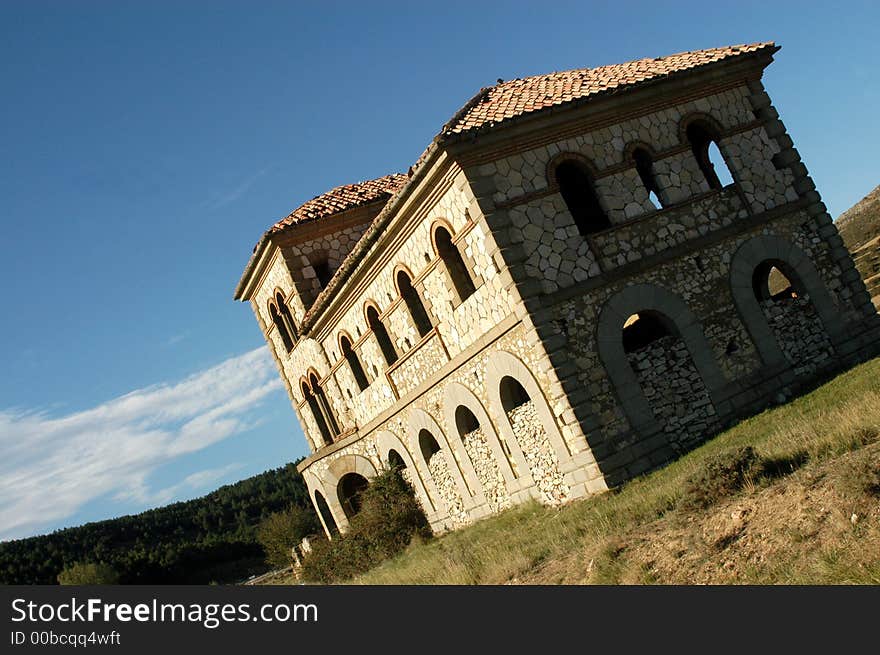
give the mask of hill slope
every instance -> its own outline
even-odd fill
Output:
[[[838,217],[835,223],[842,238],[850,251],[854,252],[876,237],[880,236],[880,184],[857,203]]]
[[[65,529],[46,535],[0,543],[0,584],[55,584],[62,569],[78,561],[103,561],[120,573],[120,582],[142,584],[230,582],[267,569],[262,548],[255,539],[255,527],[261,519],[294,503],[313,511],[305,484],[293,463],[217,489],[204,497],[173,504],[141,513]]]
[[[556,510],[533,504],[519,507],[420,545],[412,545],[406,553],[361,577],[357,582],[379,584],[734,583],[880,583],[880,359],[875,359],[842,375],[812,393],[743,422],[661,470],[627,484],[617,491],[573,503]],[[735,475],[748,445],[756,455],[740,478]]]

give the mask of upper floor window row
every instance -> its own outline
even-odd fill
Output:
[[[563,156],[552,170],[553,179],[581,235],[586,236],[610,228],[611,223],[596,188],[595,175],[585,160],[578,155]],[[710,189],[717,190],[734,182],[733,175],[719,147],[720,133],[710,119],[698,118],[687,123],[684,134],[694,158]],[[669,205],[667,192],[660,185],[655,170],[653,155],[647,147],[638,145],[631,149],[629,157],[651,202],[656,209],[661,209]]]

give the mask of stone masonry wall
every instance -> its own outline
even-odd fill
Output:
[[[769,299],[760,303],[762,309],[786,358],[792,366],[797,376],[809,376],[828,362],[834,355],[834,350],[826,331],[807,294],[794,298]]]
[[[702,378],[696,368],[683,340],[672,335],[659,339],[638,350],[628,354],[630,365],[636,373],[640,386],[658,421],[663,427],[674,450],[679,453],[685,452],[697,445],[718,429],[718,417]]]
[[[747,100],[748,88],[743,86],[569,138],[480,165],[478,173],[492,179],[496,187],[494,202],[508,205],[511,242],[521,244],[526,254],[525,273],[540,282],[546,294],[575,285],[613,268],[709,232],[747,214],[769,210],[797,199],[792,174],[787,169],[777,170],[771,159],[780,150],[761,127],[752,127],[756,118]],[[632,161],[625,160],[631,146],[643,144],[655,152],[654,175],[666,205],[687,202],[711,191],[681,133],[681,120],[697,112],[709,115],[723,130],[734,130],[719,140],[719,147],[738,185],[727,193],[729,206],[710,213],[698,204],[660,210],[653,205]],[[584,239],[580,237],[571,214],[554,185],[548,166],[564,152],[586,157],[595,169],[595,191],[612,225],[619,228]],[[643,224],[646,217],[656,217],[650,229]]]
[[[529,401],[510,410],[507,415],[519,445],[522,450],[529,467],[529,471],[544,503],[557,506],[569,498],[569,490],[559,469],[559,462],[548,440],[546,432],[533,402]]]
[[[510,499],[503,476],[481,427],[462,436],[462,441],[466,452],[471,461],[488,503],[494,513],[510,506]]]

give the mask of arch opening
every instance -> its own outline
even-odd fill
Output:
[[[453,243],[451,233],[445,228],[440,226],[435,229],[434,240],[437,252],[443,263],[452,285],[458,303],[462,303],[474,293],[476,289],[475,284],[457,246]]]
[[[350,519],[357,515],[360,511],[362,506],[361,495],[369,485],[368,480],[363,476],[357,473],[351,472],[342,476],[337,484],[337,493],[339,501],[347,518]]]
[[[639,176],[648,194],[650,201],[656,209],[660,209],[665,206],[654,171],[653,164],[653,159],[650,153],[644,148],[636,148],[632,154]]]
[[[757,265],[752,274],[752,291],[782,353],[797,376],[809,376],[834,357],[834,348],[826,329],[811,299],[794,270],[781,260],[765,260]]]
[[[662,313],[654,311],[643,311],[632,315],[625,322],[622,335],[625,353],[631,353],[637,351],[664,337],[673,337],[678,336],[677,329],[672,321]]]
[[[455,410],[454,417],[457,432],[488,503],[491,509],[496,512],[510,505],[510,500],[504,478],[488,440],[488,435],[473,411],[464,405],[458,405]],[[500,439],[503,452],[508,464],[512,464],[511,458],[508,454],[506,444]]]
[[[296,330],[293,321],[283,297],[279,292],[269,304],[269,312],[271,320],[278,332],[286,351],[289,352],[292,350],[296,336]]]
[[[349,367],[352,374],[360,391],[365,390],[369,385],[367,377],[357,353],[353,349],[350,339],[343,334],[340,338],[340,350]]]
[[[407,308],[414,325],[420,337],[427,335],[434,328],[417,289],[415,289],[408,274],[402,270],[397,272],[397,286]]]
[[[312,414],[324,445],[330,445],[339,433],[339,428],[323,390],[315,373],[311,372],[307,380],[303,380],[301,387],[303,395]]]
[[[452,467],[457,466],[454,459],[450,462],[445,456],[433,434],[428,429],[420,429],[418,436],[418,444],[429,473],[440,499],[445,506],[450,519],[454,525],[464,525],[469,521],[464,508],[464,501],[456,483]]]
[[[562,197],[581,235],[586,236],[611,227],[611,223],[600,203],[591,174],[583,164],[574,160],[566,160],[557,165],[554,171],[554,176]]]
[[[397,361],[398,355],[396,350],[385,326],[379,317],[378,311],[374,306],[370,305],[366,311],[368,326],[374,334],[387,365],[391,366]]]
[[[686,341],[671,318],[659,311],[644,310],[631,315],[625,323],[622,332],[623,347],[630,366],[655,418],[662,428],[674,452],[682,453],[696,446],[718,428],[718,417],[706,384],[694,361]]]
[[[406,464],[402,456],[395,450],[391,449],[388,453],[387,460],[388,464],[391,469],[402,471],[407,468]]]
[[[735,181],[727,162],[720,150],[718,134],[709,124],[701,120],[697,120],[687,126],[686,135],[696,161],[708,184],[710,189],[719,190]]]

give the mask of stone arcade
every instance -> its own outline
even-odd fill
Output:
[[[726,426],[876,353],[880,326],[864,285],[760,80],[778,47],[767,43],[712,49],[502,82],[478,92],[443,128],[409,172],[339,187],[311,200],[269,228],[257,245],[234,295],[250,302],[272,351],[313,454],[299,465],[328,536],[345,529],[371,476],[388,464],[403,467],[435,531],[451,530],[530,498],[553,505],[601,491],[668,462]]]

